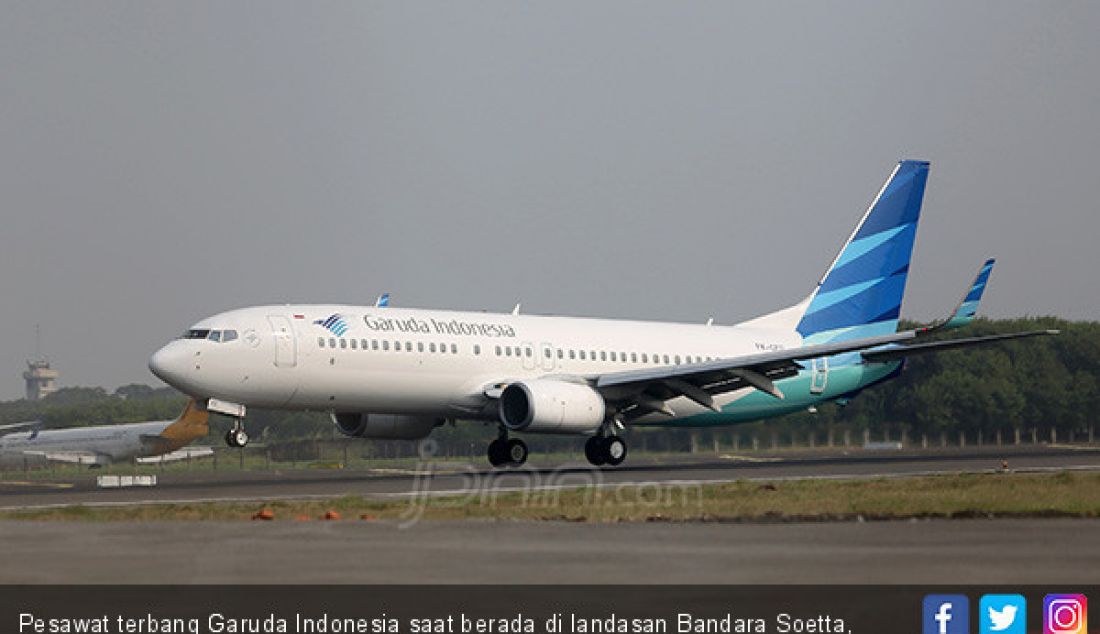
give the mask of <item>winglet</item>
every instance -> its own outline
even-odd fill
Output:
[[[937,330],[947,330],[956,329],[967,325],[973,321],[996,260],[991,258],[983,264],[973,282],[951,316],[947,319],[924,330],[926,331]]]

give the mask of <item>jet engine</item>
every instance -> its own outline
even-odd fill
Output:
[[[605,401],[599,393],[588,385],[549,379],[537,379],[511,384],[504,389],[500,398],[500,419],[508,430],[538,433],[587,434],[595,433],[604,421],[606,409]]]
[[[435,427],[443,424],[444,419],[435,417],[356,413],[332,413],[331,417],[338,430],[346,436],[373,439],[387,439],[414,440],[427,437]]]

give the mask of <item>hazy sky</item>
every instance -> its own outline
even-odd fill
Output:
[[[983,313],[996,317],[1051,314],[1099,320],[1100,2],[743,2],[515,2],[4,2],[0,24],[0,244],[5,322],[0,339],[0,399],[21,396],[23,361],[33,353],[34,323],[42,323],[45,350],[67,385],[158,384],[145,365],[153,350],[205,315],[266,301],[369,303],[383,290],[404,306],[507,310],[520,300],[528,312],[732,323],[796,301],[810,289],[899,158],[933,161],[904,313],[925,320],[949,311],[985,256],[999,257]]]

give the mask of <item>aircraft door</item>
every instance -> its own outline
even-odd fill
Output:
[[[290,320],[286,317],[281,315],[269,315],[267,319],[272,328],[275,344],[275,366],[280,367],[296,367],[297,355],[295,336]]]
[[[828,367],[828,358],[814,358],[812,363],[810,393],[815,395],[823,393],[827,387]]]
[[[529,342],[521,343],[523,368],[529,370],[535,370],[538,366],[538,361],[535,357],[535,347]]]
[[[556,351],[553,345],[547,342],[541,344],[539,351],[541,366],[544,371],[553,371],[556,363],[555,358]]]

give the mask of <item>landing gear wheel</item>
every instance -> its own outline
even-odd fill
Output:
[[[508,460],[508,453],[507,441],[502,439],[497,439],[488,444],[487,455],[490,464],[494,467],[498,467],[504,465]]]
[[[627,453],[627,447],[625,442],[619,437],[612,436],[605,438],[602,444],[603,453],[606,463],[613,466],[618,466],[624,461]]]
[[[227,446],[232,447],[238,447],[235,441],[235,437],[234,430],[230,429],[232,430],[227,431],[224,438]]]
[[[606,461],[605,454],[603,450],[603,443],[604,439],[598,436],[593,436],[588,439],[585,444],[585,456],[590,463],[595,466],[602,466]]]
[[[242,428],[237,428],[239,429],[232,430],[234,446],[243,448],[248,444],[249,440],[247,432]]]
[[[511,438],[506,443],[506,457],[509,464],[513,466],[520,466],[524,464],[528,457],[528,448],[525,442],[517,438]]]

